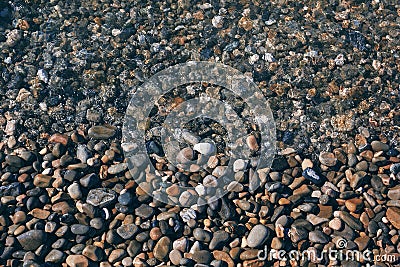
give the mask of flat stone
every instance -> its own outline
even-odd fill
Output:
[[[40,230],[30,230],[18,236],[17,235],[17,239],[21,245],[24,250],[35,250],[40,246],[46,242],[46,234],[44,231]]]
[[[80,235],[84,235],[89,232],[90,227],[86,225],[79,224],[75,224],[71,226],[71,231],[73,234]]]
[[[138,255],[142,248],[142,244],[135,240],[131,240],[127,248],[127,251],[130,257],[134,257]]]
[[[108,260],[110,263],[114,263],[120,260],[125,257],[126,253],[124,249],[116,249],[114,250],[110,253],[110,254],[108,258]]]
[[[203,155],[211,155],[215,154],[216,150],[216,148],[214,144],[210,143],[198,143],[194,145],[193,149]]]
[[[18,168],[20,168],[24,166],[25,164],[24,160],[21,158],[15,155],[7,155],[5,158],[5,163],[6,161],[7,165],[12,166]]]
[[[61,134],[57,133],[55,134],[54,134],[49,138],[49,142],[58,143],[60,143],[65,146],[68,144],[69,137],[66,135]]]
[[[37,174],[34,178],[33,184],[38,187],[45,188],[49,187],[53,178],[53,177],[47,175],[41,174]]]
[[[258,247],[264,244],[268,238],[269,236],[269,229],[265,226],[261,224],[258,224],[252,228],[247,238],[247,243],[249,247],[254,248]]]
[[[103,253],[102,249],[96,246],[92,245],[87,245],[84,249],[82,253],[82,255],[86,256],[86,257],[95,262],[101,261],[103,258]]]
[[[397,187],[394,187],[390,189],[389,190],[387,194],[388,198],[392,200],[400,200],[400,186],[395,186]]]
[[[386,212],[386,217],[389,221],[396,229],[400,229],[400,208],[394,207],[389,207]]]
[[[138,231],[138,227],[134,224],[124,224],[117,228],[117,232],[122,238],[126,240],[132,238]]]
[[[155,258],[161,261],[166,261],[167,259],[167,257],[171,249],[171,242],[169,238],[165,236],[159,240],[155,246],[153,251],[154,255]]]
[[[389,151],[389,145],[386,144],[382,142],[378,141],[372,141],[371,144],[372,150],[376,152],[380,151],[384,151],[385,152]]]
[[[345,201],[345,205],[347,209],[351,212],[355,212],[359,210],[363,207],[363,203],[362,199],[357,198],[353,198]]]
[[[330,240],[330,238],[325,234],[321,231],[311,231],[309,234],[309,240],[314,243],[325,244],[329,242]]]
[[[193,235],[195,239],[202,242],[206,242],[207,243],[211,241],[212,237],[212,233],[206,230],[199,228],[197,228],[193,230]]]
[[[335,166],[337,162],[337,159],[334,153],[328,152],[321,152],[319,156],[319,160],[321,163],[322,164],[326,166],[331,167]]]
[[[212,260],[212,255],[209,251],[205,250],[200,250],[193,253],[192,259],[196,262],[200,264],[209,264]]]
[[[355,230],[362,231],[363,229],[362,223],[357,219],[355,218],[347,212],[343,211],[342,210],[339,214],[340,219],[341,219],[351,228]]]
[[[105,207],[109,205],[115,200],[117,196],[116,192],[110,189],[106,188],[98,188],[96,189],[91,189],[88,194],[86,200],[86,202],[94,206]]]
[[[114,136],[116,132],[116,127],[107,125],[103,125],[105,126],[92,126],[88,131],[88,135],[90,138],[97,139],[106,139],[110,138]]]
[[[127,170],[128,166],[128,164],[126,163],[118,163],[120,164],[113,165],[108,168],[108,173],[114,175],[122,172],[126,170]]]
[[[154,209],[148,205],[147,204],[143,204],[136,208],[135,211],[135,215],[140,217],[144,219],[147,219],[151,217],[154,213]]]
[[[66,258],[66,262],[68,266],[73,267],[87,267],[89,264],[88,260],[85,256],[81,255],[70,255]]]
[[[78,183],[74,182],[76,183],[73,183],[69,186],[68,186],[67,190],[69,194],[72,199],[81,199],[82,197],[82,192]]]
[[[179,266],[180,261],[182,258],[182,254],[179,250],[173,249],[169,254],[169,258],[171,262],[174,266]]]
[[[54,249],[50,251],[45,258],[45,262],[55,263],[59,263],[63,261],[65,257],[65,255],[62,251],[55,249]]]
[[[240,255],[240,260],[249,260],[256,259],[258,256],[259,250],[257,249],[251,249],[243,251]]]
[[[213,237],[209,245],[209,248],[210,250],[221,249],[224,244],[229,240],[229,235],[226,231],[222,230],[219,230],[213,234]]]

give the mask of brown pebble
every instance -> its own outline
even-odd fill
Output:
[[[249,135],[246,140],[246,142],[248,146],[251,150],[256,151],[259,149],[259,146],[256,139],[254,135]]]
[[[152,228],[149,234],[151,239],[153,240],[157,240],[161,238],[162,234],[160,228],[156,227]]]
[[[49,139],[49,142],[58,143],[60,143],[64,145],[65,146],[67,145],[68,141],[68,136],[62,134],[56,133],[57,134],[53,134]]]

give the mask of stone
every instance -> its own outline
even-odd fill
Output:
[[[15,168],[20,168],[24,166],[25,164],[23,159],[15,155],[7,155],[5,158],[5,162],[10,166],[17,167]]]
[[[70,255],[66,258],[66,262],[68,266],[73,267],[87,267],[89,264],[88,260],[85,256],[81,255]]]
[[[123,239],[127,240],[132,238],[138,231],[138,227],[134,224],[124,224],[117,228],[117,232]]]
[[[110,263],[114,263],[120,260],[126,256],[126,253],[124,249],[116,249],[114,250],[110,253],[110,254],[108,258],[108,260]]]
[[[387,194],[388,198],[392,200],[400,200],[400,185],[395,187],[394,187],[390,189],[389,190]]]
[[[222,230],[219,230],[213,234],[213,237],[210,242],[209,247],[210,250],[221,249],[224,244],[229,240],[229,235],[226,231]]]
[[[71,227],[71,231],[73,234],[80,235],[84,235],[89,232],[90,227],[86,225],[78,224],[73,224]]]
[[[161,238],[156,244],[153,251],[154,255],[155,258],[161,261],[166,261],[168,257],[167,257],[171,249],[171,242],[169,238],[165,236]]]
[[[382,151],[386,152],[389,151],[390,146],[380,141],[372,141],[371,144],[372,150],[376,152]]]
[[[18,236],[17,235],[17,239],[20,244],[24,250],[35,250],[44,243],[46,242],[46,234],[44,231],[40,230],[30,230]]]
[[[340,219],[341,219],[351,228],[355,230],[361,231],[363,230],[363,226],[362,223],[347,212],[343,211],[342,210],[339,214]]]
[[[217,178],[211,175],[207,175],[203,180],[203,185],[206,187],[217,187],[218,185],[218,183]]]
[[[103,253],[102,249],[96,246],[92,245],[87,245],[84,249],[82,253],[82,255],[86,256],[89,259],[95,262],[98,262],[102,260],[103,258]]]
[[[55,133],[57,134],[54,134],[49,138],[49,142],[55,143],[59,143],[65,146],[68,144],[69,137],[63,134]]]
[[[258,256],[260,250],[256,249],[251,249],[243,251],[240,255],[240,260],[249,260],[256,259]]]
[[[326,166],[331,167],[335,166],[337,162],[337,159],[334,153],[328,152],[321,152],[319,156],[319,160],[321,163],[322,164]]]
[[[207,243],[211,241],[212,237],[212,233],[206,230],[199,228],[197,228],[193,230],[193,235],[195,239],[202,242],[206,242]]]
[[[224,18],[221,16],[214,16],[212,19],[212,25],[216,28],[222,28],[224,23]]]
[[[171,262],[174,266],[179,266],[180,261],[182,258],[182,254],[179,250],[173,249],[169,254],[169,258]]]
[[[329,222],[329,227],[333,229],[334,230],[341,230],[343,226],[343,224],[340,218],[334,218],[330,221]]]
[[[143,204],[136,208],[135,211],[135,215],[140,217],[144,219],[147,219],[151,217],[154,213],[154,209],[148,205],[147,204]]]
[[[114,136],[116,132],[116,127],[108,125],[103,125],[105,126],[92,126],[88,131],[88,135],[90,138],[97,139],[108,139]]]
[[[194,252],[192,258],[196,263],[203,264],[209,264],[212,260],[212,255],[209,251],[205,250],[201,250]]]
[[[362,199],[357,198],[353,198],[345,201],[345,205],[347,209],[351,212],[355,212],[360,210],[363,206],[363,202]]]
[[[211,155],[215,154],[216,150],[216,148],[214,144],[210,143],[198,143],[194,145],[193,149],[203,155]]]
[[[126,163],[118,163],[120,164],[113,165],[108,168],[108,173],[114,175],[122,172],[126,170],[127,170],[128,166],[128,164]]]
[[[50,251],[45,258],[45,262],[56,263],[60,263],[64,260],[65,256],[64,252],[61,251],[56,249],[54,249]]]
[[[359,237],[358,237],[353,241],[357,244],[358,248],[359,251],[363,251],[367,248],[370,243],[371,239],[367,236],[361,236]]]
[[[105,207],[109,205],[115,200],[117,196],[116,192],[110,189],[106,188],[97,188],[95,189],[91,189],[88,194],[86,200],[86,202],[94,206],[99,206],[100,208]]]
[[[328,236],[321,231],[315,230],[317,231],[311,231],[309,234],[309,240],[314,243],[325,244],[329,242],[330,240]]]
[[[310,168],[306,168],[302,173],[303,177],[310,181],[314,183],[314,184],[321,185],[325,182],[325,178],[317,173],[316,171]]]
[[[257,151],[259,149],[259,145],[255,136],[253,135],[249,135],[246,139],[246,143],[249,148],[254,151]]]
[[[394,207],[389,207],[386,212],[386,217],[389,221],[396,229],[400,229],[400,208]]]
[[[269,236],[269,229],[265,226],[261,224],[258,224],[252,228],[247,238],[247,243],[250,248],[255,248],[260,246],[264,244],[268,238]]]
[[[82,192],[78,183],[75,182],[68,186],[67,190],[69,194],[72,199],[81,199],[82,197]]]
[[[37,174],[34,178],[33,184],[38,187],[45,188],[49,187],[53,178],[53,177],[47,175],[41,174]]]
[[[127,253],[128,253],[130,257],[134,257],[138,255],[138,254],[141,250],[142,249],[142,245],[137,241],[135,240],[131,240],[133,241],[130,241],[128,246],[127,249]]]

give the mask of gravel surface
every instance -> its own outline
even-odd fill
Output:
[[[400,261],[400,5],[395,1],[284,1],[169,1],[54,1],[32,0],[0,1],[0,265],[9,266],[229,266],[366,266],[366,261],[328,258],[327,249],[370,250],[375,255],[396,255],[395,260],[375,261],[375,266],[397,266]],[[216,188],[229,160],[224,150],[226,130],[213,120],[193,120],[186,125],[185,146],[179,147],[176,161],[189,168],[190,172],[168,163],[159,140],[150,131],[145,139],[148,153],[160,177],[152,177],[146,171],[130,169],[123,152],[122,128],[128,104],[137,87],[160,70],[187,61],[220,62],[237,69],[253,80],[268,101],[276,121],[277,151],[271,167],[255,171],[255,159],[234,161],[234,181],[223,188],[229,192],[222,198],[199,198],[197,203],[191,203],[193,195],[220,195]],[[227,102],[242,116],[247,115],[246,100],[222,88],[204,82],[180,87],[158,99],[150,123],[157,126],[169,111],[191,96],[204,94]],[[310,251],[321,257],[288,261],[274,257],[259,260],[258,254],[266,245],[269,250]],[[159,186],[161,177],[172,183],[164,189],[168,198],[187,208],[157,202],[147,194]],[[249,136],[245,142],[255,156],[259,148],[260,132],[251,122],[242,122]],[[188,186],[193,188],[181,193],[180,186]]]

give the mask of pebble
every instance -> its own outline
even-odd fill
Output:
[[[45,258],[45,262],[55,263],[60,263],[64,260],[65,256],[65,255],[62,251],[55,249],[53,249],[47,254]]]
[[[155,258],[161,261],[166,261],[168,257],[167,257],[171,249],[171,245],[172,245],[170,240],[168,237],[164,236],[159,240],[155,246],[153,251],[154,255]]]
[[[351,212],[355,212],[359,210],[363,207],[363,201],[361,199],[357,198],[353,198],[353,199],[346,200],[345,203],[346,208]]]
[[[399,185],[395,187],[390,189],[389,190],[387,194],[388,198],[392,200],[400,200],[400,185]],[[383,184],[380,184],[378,185],[383,187]]]
[[[199,228],[197,228],[193,230],[193,237],[197,240],[202,242],[206,242],[207,243],[211,241],[212,237],[212,233],[203,229]]]
[[[117,232],[119,236],[126,240],[130,239],[137,233],[139,229],[138,228],[135,224],[124,224],[117,228]]]
[[[328,152],[321,152],[319,156],[319,160],[321,163],[322,164],[326,166],[331,167],[335,166],[337,162],[337,159],[334,153]]]
[[[103,207],[107,207],[109,205],[116,199],[117,195],[113,190],[106,188],[97,188],[95,189],[91,189],[88,194],[86,200],[86,202],[94,206],[97,206],[101,208]]]
[[[371,144],[372,150],[376,152],[382,151],[386,152],[389,151],[390,146],[386,144],[379,141],[372,141]]]
[[[229,234],[223,230],[219,230],[213,234],[213,236],[209,245],[209,248],[210,250],[221,249],[223,245],[227,242],[229,238]]]
[[[28,250],[29,251],[35,250],[40,246],[46,241],[46,236],[47,236],[45,232],[41,230],[30,230],[18,236],[17,237],[18,242],[19,242],[24,250]]]
[[[211,155],[215,154],[216,150],[216,147],[211,143],[198,143],[194,145],[193,150],[197,151],[198,152],[203,155]]]
[[[87,245],[82,252],[82,255],[86,256],[86,257],[92,261],[97,262],[101,261],[103,258],[103,254],[104,254],[101,248],[98,247],[93,245]]]
[[[317,185],[322,185],[325,181],[324,177],[320,175],[314,170],[310,168],[306,168],[302,173],[303,177]]]
[[[265,226],[261,224],[257,224],[259,225],[256,225],[251,229],[249,234],[247,238],[247,243],[250,248],[255,248],[260,246],[264,244],[268,238],[269,236],[269,229]]]
[[[314,243],[326,244],[327,243],[330,241],[329,237],[321,231],[317,231],[319,230],[315,231],[311,231],[309,234],[309,240]]]
[[[68,186],[67,190],[69,194],[72,199],[81,199],[83,195],[82,196],[82,192],[78,183],[74,182],[76,183],[73,183],[69,186]]]
[[[67,255],[66,261],[67,265],[71,267],[85,267],[89,266],[89,262],[87,258],[85,256],[81,255],[69,255],[68,257]]]
[[[88,136],[91,138],[99,140],[100,139],[108,139],[114,136],[116,132],[116,127],[107,125],[108,126],[92,126],[88,131]]]
[[[151,217],[154,213],[154,212],[153,208],[148,205],[144,204],[142,204],[137,208],[135,210],[135,215],[140,217],[144,219],[147,219]]]
[[[389,221],[396,229],[400,229],[400,208],[394,207],[389,207],[386,212],[386,217]]]

